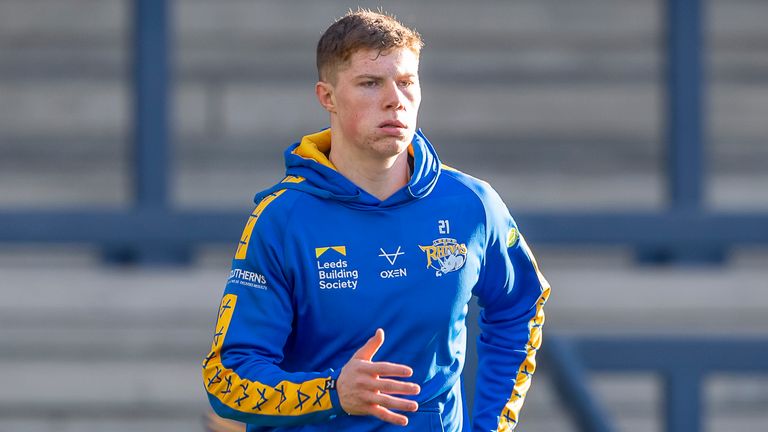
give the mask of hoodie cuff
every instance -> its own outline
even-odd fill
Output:
[[[337,389],[337,380],[340,374],[341,370],[332,370],[331,375],[327,383],[329,393],[331,400],[332,406],[330,420],[339,416],[346,416],[348,415],[342,408]]]

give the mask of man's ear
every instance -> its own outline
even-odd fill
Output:
[[[332,113],[336,113],[334,90],[333,86],[329,83],[324,81],[317,81],[315,89],[317,98],[319,102],[328,112]]]

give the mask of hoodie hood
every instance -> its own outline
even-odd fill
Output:
[[[257,204],[263,197],[283,189],[293,189],[302,191],[324,199],[339,201],[351,207],[374,209],[396,207],[426,196],[432,191],[440,174],[441,164],[437,154],[431,144],[420,129],[415,133],[408,150],[413,159],[413,167],[410,180],[405,186],[383,201],[368,193],[353,183],[337,171],[327,156],[331,147],[331,132],[329,128],[320,132],[302,137],[301,141],[290,145],[284,153],[286,166],[286,180],[256,195],[254,200]]]

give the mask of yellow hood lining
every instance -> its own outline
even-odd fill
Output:
[[[317,133],[304,136],[301,141],[299,146],[293,151],[293,153],[304,158],[313,160],[329,168],[336,170],[336,168],[328,158],[331,146],[331,133],[330,128]]]

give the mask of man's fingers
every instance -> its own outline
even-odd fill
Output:
[[[373,336],[359,349],[355,353],[352,357],[354,359],[359,359],[364,360],[371,361],[373,357],[381,346],[383,345],[384,339],[384,332],[380,327]]]
[[[394,424],[402,426],[406,426],[408,423],[408,418],[403,415],[395,413],[379,405],[374,405],[371,410],[370,414],[378,418],[383,421]]]
[[[401,411],[408,411],[413,412],[418,410],[418,403],[414,401],[406,399],[396,397],[384,394],[378,394],[374,397],[374,401],[376,404],[386,408]]]
[[[376,390],[388,394],[415,395],[419,394],[420,390],[420,386],[414,383],[400,381],[388,379],[378,379],[375,383]]]
[[[342,369],[337,385],[340,400],[345,411],[351,414],[358,415],[368,414],[376,417],[385,422],[403,426],[408,425],[408,417],[392,411],[416,411],[419,403],[406,399],[393,396],[391,394],[404,395],[417,395],[420,391],[418,384],[380,377],[406,378],[413,376],[413,370],[409,366],[387,362],[372,362],[373,358],[384,342],[384,333],[383,329],[377,329],[375,334],[360,348],[354,354],[350,360]]]
[[[387,362],[371,362],[369,363],[364,363],[360,365],[361,370],[365,372],[373,375],[395,377],[409,377],[413,375],[413,369],[405,365]]]

